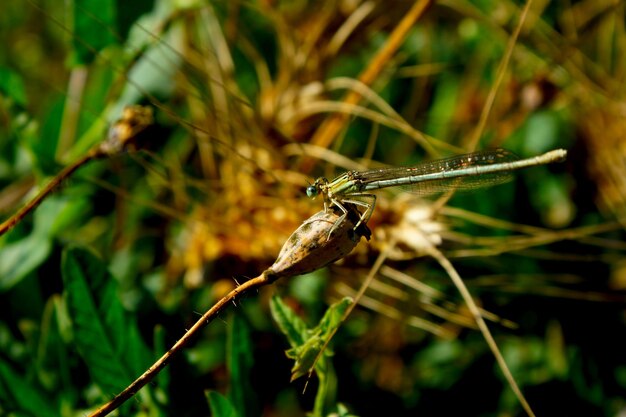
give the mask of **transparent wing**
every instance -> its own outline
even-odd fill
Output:
[[[360,184],[361,190],[370,190],[395,186],[402,186],[410,191],[423,195],[445,192],[453,189],[460,190],[470,190],[500,184],[511,180],[513,168],[507,170],[507,164],[521,159],[512,152],[505,149],[495,149],[454,156],[450,158],[432,161],[410,167],[386,168],[353,173],[353,179]],[[502,171],[482,173],[480,167],[497,165],[502,165]],[[478,169],[467,169],[474,167]],[[437,177],[438,173],[443,175]]]

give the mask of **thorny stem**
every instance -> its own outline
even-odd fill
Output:
[[[149,382],[170,362],[174,355],[183,349],[197,333],[206,326],[232,302],[234,302],[247,292],[269,284],[273,281],[266,271],[259,276],[249,280],[235,288],[217,302],[206,312],[202,316],[170,349],[139,377],[111,400],[89,416],[92,417],[100,417],[105,416],[116,409],[138,392],[144,386]]]

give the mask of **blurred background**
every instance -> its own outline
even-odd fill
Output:
[[[504,147],[526,158],[560,147],[569,150],[566,162],[519,171],[509,183],[443,200],[398,190],[380,191],[370,226],[373,238],[335,265],[304,276],[286,279],[248,296],[208,326],[192,345],[121,411],[123,415],[209,415],[206,391],[225,395],[241,416],[303,416],[314,409],[318,378],[291,381],[287,340],[272,319],[268,300],[276,294],[313,328],[331,302],[355,293],[382,251],[387,257],[377,277],[332,341],[331,380],[322,414],[387,415],[524,415],[452,281],[436,261],[425,255],[426,240],[434,242],[456,268],[481,308],[514,376],[537,415],[624,415],[626,411],[625,303],[626,273],[624,229],[626,222],[626,36],[624,3],[612,1],[532,2],[516,42],[510,42],[526,4],[516,1],[194,1],[136,1],[130,5],[108,0],[3,2],[0,6],[0,207],[3,222],[59,171],[106,137],[108,127],[129,103],[153,106],[157,121],[144,149],[87,164],[12,231],[0,237],[0,415],[81,415],[108,400],[168,349],[213,303],[240,282],[260,274],[273,263],[284,241],[303,221],[322,208],[322,200],[308,200],[303,190],[319,176],[333,177],[345,170],[407,165],[479,149]],[[77,289],[75,265],[82,265],[85,288]]]

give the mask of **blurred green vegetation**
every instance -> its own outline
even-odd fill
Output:
[[[6,220],[49,179],[104,138],[124,106],[139,103],[154,106],[159,124],[146,149],[86,165],[10,232],[0,237],[0,416],[80,416],[109,400],[167,350],[201,314],[238,282],[258,275],[272,263],[290,232],[322,206],[306,199],[302,189],[318,175],[332,176],[349,168],[340,155],[363,167],[410,164],[467,150],[523,6],[520,2],[447,0],[431,6],[412,28],[391,59],[385,60],[368,96],[354,108],[341,103],[347,92],[360,88],[355,82],[414,4],[404,1],[257,1],[143,1],[130,4],[108,0],[3,2],[0,10],[0,212]],[[625,313],[626,123],[623,118],[626,41],[623,3],[587,0],[576,2],[534,2],[511,58],[477,148],[505,147],[526,158],[561,146],[569,151],[567,162],[519,172],[511,183],[453,198],[419,226],[443,240],[439,248],[451,259],[481,307],[490,314],[490,326],[510,368],[537,415],[619,415],[626,407]],[[245,298],[205,329],[201,337],[121,410],[120,415],[298,416],[311,412],[328,415],[524,415],[452,283],[436,262],[423,255],[405,220],[422,203],[382,191],[370,226],[375,236],[338,265],[282,282]],[[285,353],[295,336],[280,331],[288,321],[305,334],[324,318],[329,305],[356,291],[380,252],[395,241],[396,249],[362,302],[335,335],[321,375],[290,382],[292,363]],[[349,114],[344,127],[331,144],[313,148],[311,140],[334,111]],[[283,321],[274,322],[269,300],[280,294]],[[412,281],[400,283],[399,272]]]

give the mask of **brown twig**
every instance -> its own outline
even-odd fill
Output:
[[[98,155],[94,152],[89,152],[77,161],[67,166],[58,174],[32,199],[19,209],[16,213],[6,220],[0,225],[0,236],[1,236],[10,230],[21,221],[23,220],[25,216],[39,206],[43,201],[50,194],[64,181],[68,178],[78,169],[89,162],[102,156]]]
[[[265,272],[258,277],[249,280],[234,289],[222,298],[205,313],[169,350],[139,377],[126,388],[107,403],[90,415],[90,417],[100,417],[105,416],[116,409],[140,390],[144,386],[149,382],[168,364],[175,354],[182,350],[197,333],[208,324],[231,303],[235,301],[248,291],[252,289],[257,289],[274,281],[269,274]]]

